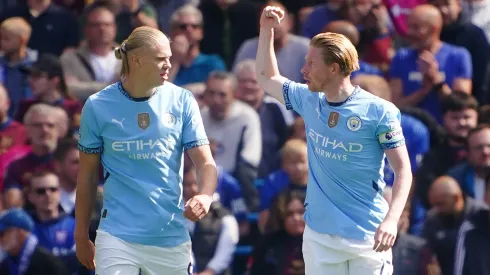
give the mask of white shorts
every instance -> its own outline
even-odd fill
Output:
[[[391,275],[393,272],[391,249],[384,252],[375,252],[373,249],[374,241],[360,241],[347,239],[333,235],[319,233],[306,226],[303,237],[303,255],[305,263],[306,275]]]
[[[191,250],[191,242],[187,242],[178,246],[167,248],[152,246],[129,243],[113,236],[104,231],[98,230],[95,242],[95,251],[96,275],[164,275],[168,274],[177,275],[192,275]]]

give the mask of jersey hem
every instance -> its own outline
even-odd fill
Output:
[[[210,144],[208,140],[209,139],[202,139],[200,140],[194,141],[184,144],[184,151],[186,151],[190,149],[204,145],[208,145]]]
[[[84,153],[89,154],[93,154],[102,153],[103,149],[103,147],[102,146],[97,148],[88,148],[80,144],[78,144],[78,150],[82,151]]]
[[[153,237],[135,235],[123,234],[116,234],[112,233],[106,229],[102,228],[99,229],[110,235],[114,237],[122,240],[126,242],[141,245],[149,246],[153,246],[167,248],[175,247],[183,244],[191,240],[189,235],[183,238],[180,238],[176,236],[151,236]]]
[[[293,110],[293,107],[289,98],[289,89],[291,82],[291,80],[287,80],[289,81],[284,82],[282,87],[284,100],[285,101],[285,105],[287,110]]]

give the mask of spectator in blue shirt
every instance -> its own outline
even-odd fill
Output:
[[[62,259],[70,270],[75,271],[79,268],[78,262],[75,256],[75,242],[74,237],[75,221],[73,217],[64,213],[61,209],[60,204],[60,185],[58,177],[54,173],[48,172],[40,172],[33,175],[30,181],[28,198],[34,206],[33,217],[35,224],[35,228],[33,232],[38,239],[41,246],[48,250],[54,255]]]
[[[205,82],[210,72],[216,70],[226,70],[226,66],[223,60],[218,55],[210,55],[201,53],[200,48],[200,43],[203,38],[203,14],[194,6],[189,4],[182,7],[175,11],[170,19],[171,23],[171,39],[173,40],[172,47],[172,67],[169,76],[169,80],[175,84],[180,86],[192,83],[196,83]]]
[[[434,7],[430,5],[421,5],[414,8],[408,19],[408,37],[411,48],[403,48],[398,51],[392,61],[390,69],[390,83],[394,103],[400,106],[417,106],[431,113],[438,121],[442,123],[441,99],[450,94],[452,90],[459,90],[470,94],[472,87],[472,68],[471,57],[468,51],[463,48],[444,43],[439,38],[442,26],[442,18],[440,12]]]
[[[260,209],[260,214],[258,224],[262,232],[268,231],[265,227],[267,223],[269,215],[269,210],[273,202],[280,193],[286,189],[296,189],[305,191],[308,180],[307,146],[305,141],[298,139],[291,139],[286,142],[281,150],[281,162],[282,169],[272,173],[264,179],[258,181],[261,202]]]

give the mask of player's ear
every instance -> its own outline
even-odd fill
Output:
[[[132,63],[133,63],[139,68],[141,67],[141,63],[140,59],[136,54],[132,54],[131,57]]]

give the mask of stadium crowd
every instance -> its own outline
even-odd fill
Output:
[[[302,72],[310,37],[325,31],[344,34],[358,48],[361,69],[352,74],[353,83],[374,94],[397,105],[402,113],[402,124],[414,176],[413,188],[405,211],[399,223],[399,234],[393,250],[394,275],[490,275],[490,35],[490,0],[281,0],[0,0],[0,170],[1,208],[8,211],[0,216],[0,274],[9,274],[6,270],[14,268],[26,271],[26,275],[47,274],[96,274],[80,265],[75,255],[74,242],[76,186],[79,161],[77,142],[81,110],[88,97],[120,79],[121,61],[116,59],[113,49],[137,27],[145,25],[161,29],[171,40],[172,54],[169,81],[190,90],[198,101],[205,127],[219,171],[218,187],[209,214],[197,223],[189,222],[194,260],[194,275],[289,275],[305,273],[302,246],[304,204],[308,173],[306,140],[322,138],[323,151],[314,153],[341,161],[349,161],[346,145],[310,131],[300,116],[288,110],[258,86],[255,71],[259,15],[266,4],[282,7],[287,13],[280,26],[274,30],[274,46],[281,75],[297,82],[304,82]],[[198,192],[195,167],[186,159],[183,169],[183,197],[190,198]],[[95,239],[98,222],[105,217],[103,204],[104,174],[101,168],[97,202],[92,216],[91,239]],[[387,161],[384,169],[387,188],[380,191],[389,203],[394,175]],[[21,260],[23,250],[33,248],[34,256],[27,267]],[[144,154],[135,154],[134,159],[152,158]]]

